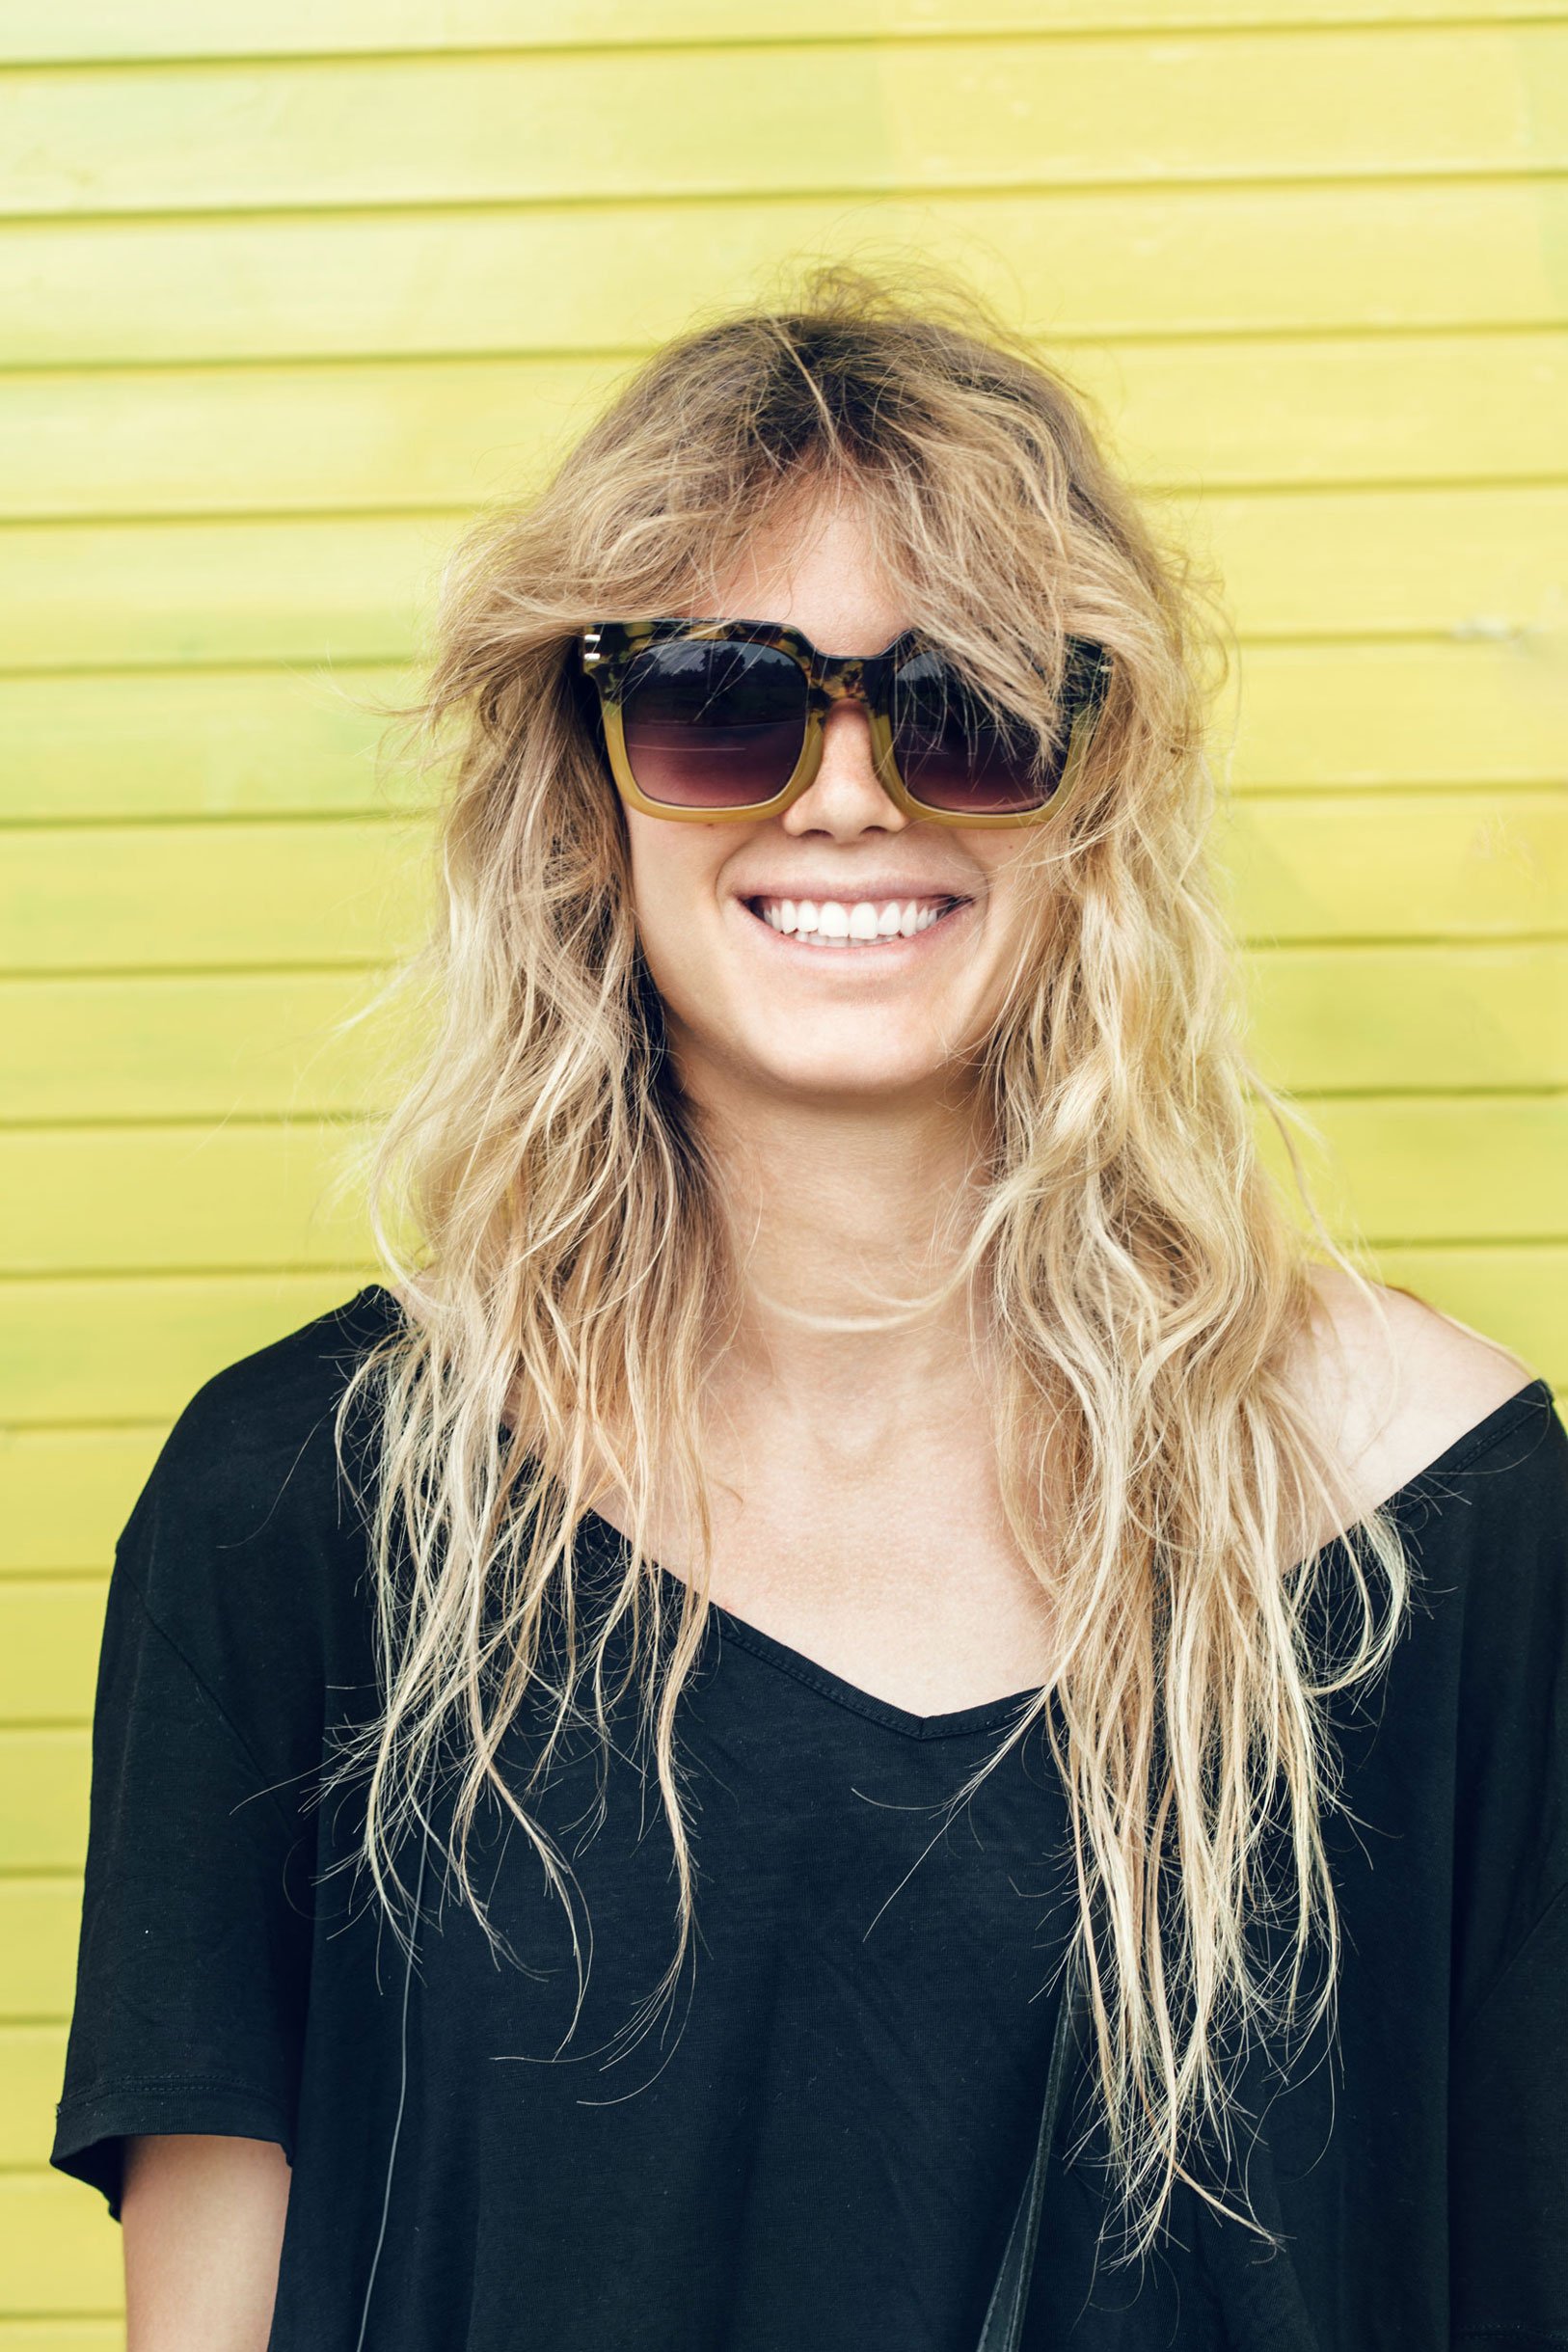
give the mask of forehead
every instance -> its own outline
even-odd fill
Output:
[[[790,625],[799,630],[825,654],[877,654],[910,624],[910,617],[896,588],[879,571],[865,511],[851,496],[817,493],[798,498],[762,521],[732,562],[716,571],[710,585],[714,617],[746,618]]]

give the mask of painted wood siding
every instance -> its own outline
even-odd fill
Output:
[[[170,1418],[206,1372],[345,1294],[368,1266],[361,1220],[322,1186],[379,1088],[380,1033],[331,1034],[419,920],[419,813],[376,771],[366,701],[395,693],[419,642],[437,564],[473,503],[526,481],[632,359],[700,306],[758,285],[783,257],[915,245],[955,262],[1054,342],[1170,525],[1222,564],[1243,649],[1228,852],[1263,1059],[1323,1129],[1329,1205],[1381,1265],[1568,1380],[1568,9],[1503,0],[795,0],[787,13],[685,0],[0,0],[0,812],[4,909],[0,1425],[0,2352],[101,2352],[120,2340],[119,2236],[89,2193],[44,2170],[70,1993],[97,1632],[111,1544]]]

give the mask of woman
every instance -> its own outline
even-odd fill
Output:
[[[1549,1387],[1513,1355],[1306,1239],[1256,1159],[1249,1069],[1209,878],[1199,610],[1055,375],[974,314],[830,273],[789,314],[744,313],[656,354],[528,508],[481,529],[449,588],[429,707],[457,754],[444,812],[434,1045],[384,1138],[373,1187],[390,1283],[217,1376],[186,1408],[123,1533],[105,1633],[79,1989],[53,2161],[101,2188],[123,2222],[134,2347],[820,2347],[1546,2345],[1568,2328],[1561,1961],[1568,1939],[1567,1450]]]

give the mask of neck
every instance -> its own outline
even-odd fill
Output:
[[[802,1099],[706,1084],[697,1113],[731,1230],[740,1279],[742,1317],[715,1387],[731,1411],[765,1393],[770,1412],[837,1430],[848,1414],[866,1436],[896,1430],[915,1402],[929,1418],[934,1397],[971,1398],[977,1385],[966,1290],[961,1284],[931,1306],[899,1303],[949,1277],[957,1265],[985,1164],[985,1124],[973,1094],[947,1100],[933,1096]]]

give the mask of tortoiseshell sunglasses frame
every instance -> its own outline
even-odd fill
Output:
[[[798,630],[751,620],[663,618],[599,622],[582,631],[578,641],[581,670],[596,689],[612,779],[625,803],[644,814],[673,821],[715,823],[764,819],[781,814],[812,785],[821,765],[825,720],[836,701],[859,700],[866,709],[876,772],[887,796],[908,817],[962,827],[996,828],[1056,821],[1071,799],[1081,779],[1092,724],[1104,700],[1111,665],[1105,651],[1092,640],[1068,635],[1064,689],[1070,731],[1059,783],[1040,805],[1013,812],[972,814],[932,807],[909,794],[899,771],[893,743],[890,692],[896,667],[925,643],[916,631],[906,631],[879,654],[869,657],[825,657]],[[685,807],[651,798],[638,787],[625,744],[622,699],[625,681],[633,661],[654,644],[683,638],[700,641],[731,640],[769,646],[789,656],[804,673],[808,689],[800,756],[784,788],[764,801],[734,807]]]

